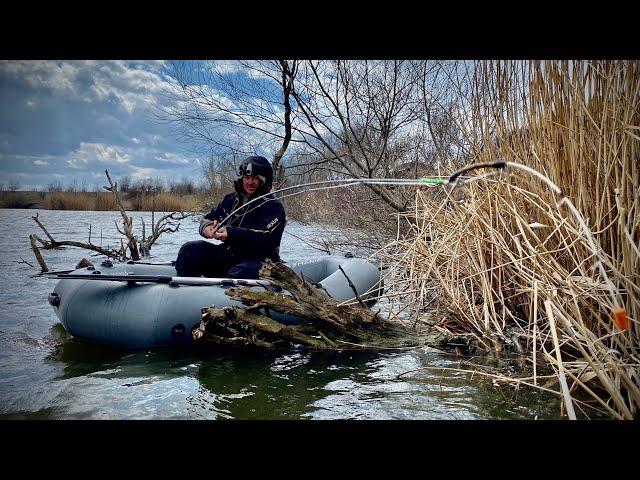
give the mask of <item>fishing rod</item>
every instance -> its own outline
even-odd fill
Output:
[[[266,280],[244,279],[222,278],[194,277],[186,277],[163,275],[112,275],[97,273],[92,274],[60,274],[54,277],[47,277],[49,278],[79,280],[116,281],[131,283],[151,283],[181,285],[198,285],[209,286],[213,285],[232,286],[252,286],[273,287],[272,283]]]
[[[504,161],[472,164],[459,170],[448,176],[439,176],[423,177],[415,179],[387,178],[356,178],[329,180],[310,182],[291,186],[271,191],[248,201],[235,209],[215,226],[214,233],[218,231],[236,213],[263,198],[273,194],[285,192],[290,190],[323,185],[323,187],[315,188],[308,191],[313,191],[332,188],[341,188],[360,184],[377,185],[413,186],[442,187],[450,185],[456,186],[463,173],[480,168],[495,168],[502,169],[507,165]]]
[[[619,290],[614,286],[604,268],[604,264],[615,270],[615,267],[607,260],[606,256],[600,253],[601,247],[594,237],[582,215],[565,192],[547,177],[534,169],[520,163],[507,161],[503,163],[507,166],[525,171],[544,182],[552,191],[560,197],[557,206],[566,205],[569,210],[576,220],[580,227],[586,239],[593,256],[597,259],[595,265],[604,281],[612,304],[612,312],[615,323],[619,326],[626,324],[626,311],[624,307],[624,303],[619,295]]]
[[[420,179],[412,179],[360,178],[342,179],[318,181],[295,185],[271,191],[248,201],[232,211],[215,226],[214,233],[218,231],[224,224],[238,212],[243,209],[268,196],[292,190],[323,185],[337,188],[360,184],[385,185],[414,185],[418,186],[423,185],[445,185],[444,177],[433,177],[429,178],[425,177]]]

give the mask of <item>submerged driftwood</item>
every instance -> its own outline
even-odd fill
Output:
[[[352,305],[344,305],[328,296],[324,291],[306,282],[281,262],[274,263],[267,260],[260,271],[260,278],[269,280],[276,288],[258,290],[242,286],[228,289],[225,294],[242,303],[245,307],[203,307],[201,325],[192,333],[196,342],[230,345],[252,345],[265,348],[287,347],[296,344],[313,349],[326,349],[333,350],[412,347],[421,345],[442,346],[445,340],[441,333],[431,334],[419,333],[398,323],[387,321],[370,309]],[[298,325],[284,325],[263,314],[271,310],[293,315],[305,321]]]

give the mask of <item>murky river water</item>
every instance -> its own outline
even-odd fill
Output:
[[[0,419],[437,419],[560,419],[558,397],[526,388],[496,387],[490,380],[460,372],[421,370],[397,378],[401,373],[426,367],[460,368],[460,359],[429,348],[375,352],[261,352],[238,349],[215,350],[162,348],[125,350],[95,345],[70,338],[46,300],[56,281],[42,277],[31,278],[39,269],[29,246],[28,234],[44,236],[31,217],[37,213],[56,239],[86,241],[91,223],[93,243],[112,244],[118,236],[114,223],[122,221],[118,212],[86,212],[0,209]],[[153,261],[174,260],[181,243],[198,238],[195,219],[184,220],[179,232],[162,236],[152,250]],[[285,232],[281,248],[282,258],[291,264],[323,255]],[[81,257],[91,258],[87,250],[69,249],[42,252],[51,270],[71,269]],[[312,234],[310,227],[291,222],[286,229],[301,239]],[[139,229],[141,216],[149,223],[150,213],[133,213],[134,228]],[[502,360],[501,367],[518,368],[516,361]]]

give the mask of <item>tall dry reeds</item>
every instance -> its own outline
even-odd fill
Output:
[[[118,206],[112,193],[108,192],[67,192],[56,191],[46,193],[41,203],[42,208],[53,210],[67,210],[118,211]],[[167,193],[129,195],[120,193],[126,209],[137,211],[156,211],[161,212],[184,211],[196,211],[200,209],[203,202],[197,195],[190,195],[182,196],[177,194]]]
[[[184,211],[196,211],[200,209],[201,201],[194,195],[182,196],[164,192],[155,194],[138,194],[130,200],[132,210],[145,211],[159,211],[163,212]]]
[[[112,193],[108,192],[95,192],[93,199],[93,203],[88,203],[91,207],[92,210],[99,211],[117,211],[118,207],[117,203]]]
[[[102,211],[117,210],[117,206],[112,194],[107,192],[69,192],[53,191],[45,194],[42,204],[42,208],[53,210],[68,210],[89,211],[87,210]]]
[[[471,77],[472,93],[467,107],[465,128],[474,162],[511,161],[531,167],[560,188],[560,194],[531,172],[516,168],[475,174],[477,179],[445,191],[445,199],[436,199],[429,190],[417,192],[412,235],[395,241],[389,260],[399,266],[397,275],[389,280],[396,295],[412,300],[414,307],[412,321],[424,321],[446,332],[471,337],[487,350],[512,349],[525,354],[534,367],[532,385],[540,387],[537,373],[542,366],[555,369],[559,396],[568,417],[589,416],[591,407],[619,419],[637,418],[640,405],[640,146],[640,63],[635,61],[537,62],[477,63]],[[422,311],[436,301],[439,313]]]

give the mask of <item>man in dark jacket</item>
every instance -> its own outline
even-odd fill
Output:
[[[221,244],[213,244],[203,240],[188,242],[181,247],[176,263],[176,268],[178,276],[190,276],[223,277],[257,279],[259,271],[266,257],[274,261],[280,260],[279,248],[286,221],[284,208],[281,202],[272,195],[268,195],[239,210],[222,226],[214,232],[219,223],[240,206],[271,191],[273,176],[273,170],[267,159],[260,156],[252,156],[243,160],[239,168],[239,177],[234,183],[235,191],[225,196],[222,201],[203,218],[200,224],[199,232],[203,237],[221,241]]]

